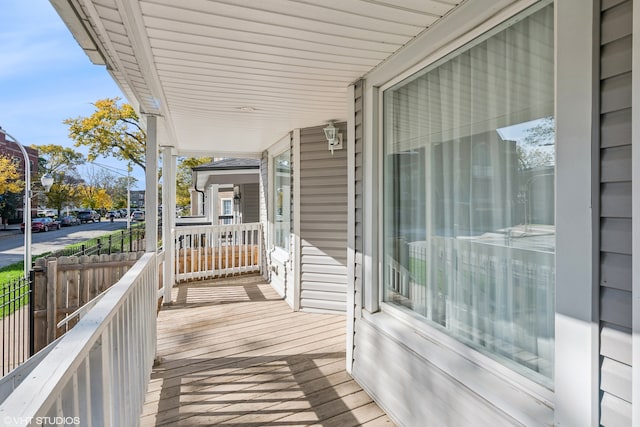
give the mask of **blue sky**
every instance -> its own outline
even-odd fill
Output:
[[[73,148],[73,143],[67,136],[67,126],[61,122],[67,118],[90,115],[93,110],[92,102],[105,97],[123,97],[121,91],[103,66],[93,65],[74,39],[48,0],[7,0],[2,2],[2,23],[0,27],[0,43],[2,55],[0,70],[0,126],[24,145],[35,145],[54,144]],[[99,163],[121,169],[126,169],[126,163],[114,159],[98,159]],[[144,175],[141,169],[135,166],[132,175],[138,179],[137,188],[144,188]],[[86,155],[86,148],[74,148]]]

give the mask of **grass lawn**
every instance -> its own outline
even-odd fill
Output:
[[[24,273],[23,268],[24,263],[21,261],[16,263],[0,268],[0,318],[8,315],[28,303],[28,284],[22,286],[18,285],[18,281],[23,278]],[[114,245],[113,249],[122,248],[128,248],[130,240],[130,234],[125,232],[117,231],[100,237],[91,239],[83,243],[71,245],[62,251],[76,252],[80,250],[83,245],[90,248],[97,244],[98,238],[104,246],[102,253],[106,253],[109,236],[113,236],[111,240]],[[143,226],[132,227],[134,235],[140,232]],[[36,257],[39,258],[52,254],[47,252]],[[34,261],[37,258],[33,257]]]
[[[18,262],[2,268],[0,268],[0,318],[10,314],[28,302],[29,294],[28,296],[29,288],[28,283],[24,281],[20,282],[24,275],[23,268],[24,262]]]
[[[9,281],[23,277],[24,272],[23,271],[23,267],[24,263],[22,261],[0,268],[0,283],[5,283]]]

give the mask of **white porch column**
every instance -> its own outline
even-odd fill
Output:
[[[190,196],[190,215],[193,216],[198,216],[200,213],[200,208],[201,204],[200,197],[200,193],[195,190],[196,189],[191,188],[190,190],[189,188]]]
[[[146,182],[145,201],[145,228],[146,252],[157,252],[158,206],[158,150],[157,117],[152,115],[146,116],[147,124],[146,163],[146,167],[145,178]]]
[[[214,225],[218,223],[218,202],[219,184],[214,184],[206,187],[206,203],[205,205],[207,221]]]
[[[165,259],[163,271],[163,300],[164,304],[170,304],[172,301],[171,291],[175,281],[175,265],[174,261],[175,253],[175,239],[174,239],[176,211],[176,170],[177,158],[174,147],[163,147],[162,153],[163,165],[163,184],[162,191],[163,209],[162,213],[163,245],[165,253]]]

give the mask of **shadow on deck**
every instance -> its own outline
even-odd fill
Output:
[[[363,426],[393,425],[382,411],[345,371],[345,317],[341,316],[292,312],[290,308],[262,278],[254,275],[183,284],[174,289],[174,304],[161,310],[158,319],[158,355],[163,361],[153,369],[140,425],[292,426],[311,425],[334,426]]]

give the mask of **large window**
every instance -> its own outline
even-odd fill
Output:
[[[290,149],[274,158],[274,215],[274,246],[282,248],[287,251],[289,250],[289,244],[291,224],[291,206],[290,202],[291,194],[291,178],[290,155]]]
[[[555,264],[554,178],[555,174],[553,5],[537,6],[429,67],[384,91],[384,300],[411,311],[424,321],[540,383],[551,385],[553,374]]]

